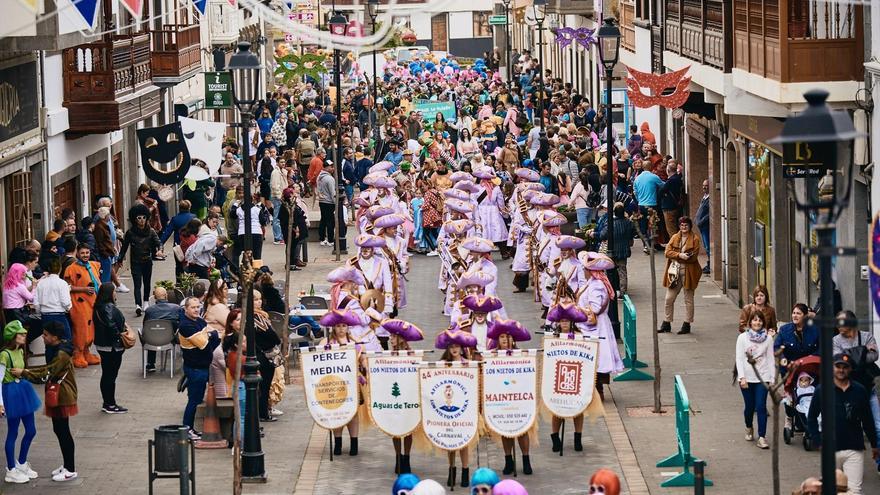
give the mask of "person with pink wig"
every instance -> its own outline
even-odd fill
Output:
[[[7,322],[15,320],[21,321],[23,325],[28,326],[29,322],[25,306],[32,303],[34,299],[33,292],[27,289],[26,280],[27,268],[22,263],[15,263],[11,265],[3,282],[3,292],[2,303],[5,317]]]

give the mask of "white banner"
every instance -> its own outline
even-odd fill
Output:
[[[419,392],[419,367],[423,361],[421,356],[394,355],[388,354],[368,355],[368,380],[370,396],[370,404],[369,413],[374,424],[384,433],[396,438],[407,436],[417,428],[421,420]]]
[[[355,416],[359,402],[357,371],[357,358],[355,349],[335,346],[329,350],[318,349],[314,351],[301,353],[301,360],[306,400],[309,411],[316,423],[323,428],[330,429],[341,428],[350,422]]]
[[[177,118],[181,123],[187,148],[190,153],[191,158],[203,160],[207,164],[210,174],[218,175],[220,165],[223,158],[223,139],[225,134],[226,124],[221,122],[209,122],[183,117]]]
[[[494,356],[484,353],[482,366],[483,386],[482,392],[483,412],[487,427],[492,431],[506,438],[515,438],[527,433],[537,418],[537,358],[534,352],[518,352],[511,355],[502,355]]]
[[[541,394],[544,405],[556,416],[562,418],[571,418],[584,412],[592,400],[595,384],[599,345],[598,340],[579,337],[575,339],[546,337],[543,342],[544,354],[542,373]]]
[[[422,426],[427,437],[437,448],[448,451],[457,451],[467,446],[476,435],[477,431],[479,400],[478,394],[479,386],[479,372],[477,363],[449,366],[444,363],[429,366],[422,366],[419,371],[421,398]]]

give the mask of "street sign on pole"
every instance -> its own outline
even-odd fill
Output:
[[[507,16],[502,14],[503,15],[494,15],[490,16],[488,21],[489,25],[503,25],[507,24]]]
[[[230,72],[205,72],[205,109],[227,109],[232,108],[233,99],[232,94],[232,78]]]

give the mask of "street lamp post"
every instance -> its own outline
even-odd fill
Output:
[[[266,482],[266,475],[259,429],[258,386],[261,380],[258,373],[259,365],[256,356],[253,296],[253,271],[252,258],[253,246],[251,220],[253,203],[251,184],[254,175],[253,165],[249,159],[249,131],[260,94],[261,78],[263,69],[257,55],[250,51],[250,42],[240,42],[236,53],[231,57],[228,67],[233,77],[234,100],[241,117],[243,169],[244,217],[244,256],[239,274],[243,293],[243,309],[244,333],[247,339],[246,356],[243,366],[245,373],[242,380],[245,384],[246,392],[246,402],[244,444],[242,452],[242,482]]]
[[[808,104],[803,111],[787,119],[780,135],[769,143],[783,145],[783,176],[787,179],[789,189],[795,191],[794,197],[798,209],[808,212],[815,217],[814,228],[818,236],[818,247],[804,248],[804,255],[817,255],[819,266],[820,300],[821,309],[817,319],[821,330],[820,349],[821,368],[820,373],[821,392],[820,399],[822,420],[821,437],[821,475],[824,480],[835,479],[835,460],[836,446],[835,423],[836,409],[834,399],[835,389],[833,375],[832,337],[837,326],[857,327],[858,321],[838,321],[834,313],[832,271],[832,258],[836,256],[855,256],[857,249],[834,246],[833,240],[837,221],[842,210],[848,206],[853,182],[853,141],[866,135],[855,130],[853,122],[845,110],[832,111],[826,102],[829,93],[825,90],[810,90],[804,96]],[[833,495],[836,491],[834,483],[823,483],[822,495]],[[805,180],[804,195],[797,193],[798,188],[792,187],[794,180]]]
[[[510,0],[502,0],[505,14],[505,23],[504,27],[505,31],[505,51],[506,61],[507,81],[509,87],[512,83],[511,51],[510,26],[509,12]]]
[[[607,249],[609,253],[613,253],[614,240],[614,209],[615,193],[614,178],[615,168],[613,150],[614,139],[612,93],[614,67],[618,62],[621,34],[613,18],[606,18],[597,35],[600,60],[604,68],[606,84],[606,126],[607,130],[606,147],[606,178]],[[620,336],[620,325],[618,315],[616,298],[610,300],[608,311],[616,336]],[[620,283],[616,268],[611,271],[610,281],[615,292],[619,291]]]
[[[336,122],[335,126],[336,148],[334,155],[334,176],[337,189],[334,207],[335,226],[334,239],[334,245],[335,261],[339,262],[341,258],[340,239],[340,223],[346,219],[340,217],[340,204],[342,197],[339,192],[340,178],[340,173],[342,166],[342,140],[341,125],[342,119],[341,110],[342,90],[341,83],[340,50],[334,46],[334,84],[336,88]],[[333,35],[345,36],[348,22],[347,18],[339,12],[335,12],[329,21],[330,30]]]
[[[543,23],[545,19],[545,11],[547,0],[533,0],[533,9],[536,22],[538,26],[538,34],[539,38],[538,42],[539,56],[539,99],[538,103],[539,117],[539,124],[541,132],[544,133],[544,93],[545,89],[544,80],[544,74],[543,53],[544,49],[543,36]]]
[[[378,98],[378,82],[379,78],[377,70],[377,66],[376,49],[373,49],[372,58],[373,79],[372,96],[372,103],[371,126],[374,139],[374,147],[378,140],[378,128],[376,120],[378,109],[377,96]],[[376,32],[376,21],[378,14],[379,0],[368,0],[365,7],[367,14],[371,20],[372,30],[374,36]]]

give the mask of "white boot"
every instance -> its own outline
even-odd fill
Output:
[[[30,463],[26,461],[23,465],[16,462],[16,469],[21,472],[28,476],[29,479],[35,479],[38,477],[38,473],[31,468]]]

